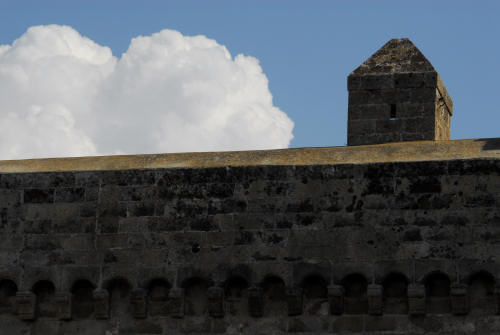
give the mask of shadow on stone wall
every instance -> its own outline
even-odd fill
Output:
[[[500,138],[487,138],[483,139],[479,139],[476,141],[480,141],[484,142],[483,148],[481,149],[486,150],[500,150]]]
[[[343,277],[338,284],[331,284],[322,276],[315,273],[306,276],[297,286],[287,287],[283,279],[275,275],[265,276],[261,282],[252,286],[244,277],[236,275],[230,277],[219,285],[200,277],[190,277],[183,281],[179,288],[173,288],[166,279],[156,278],[150,281],[145,288],[134,288],[127,279],[120,277],[107,280],[101,289],[88,280],[76,280],[68,293],[60,292],[50,280],[41,280],[35,283],[30,292],[18,292],[16,283],[9,279],[0,280],[0,314],[17,314],[21,320],[31,320],[39,318],[68,319],[118,319],[132,316],[138,318],[169,316],[177,318],[194,316],[227,317],[267,317],[305,315],[326,316],[332,314],[358,315],[403,314],[417,315],[426,314],[472,314],[491,315],[499,312],[498,299],[500,295],[494,276],[485,271],[478,271],[468,276],[463,284],[452,283],[449,277],[444,272],[434,271],[425,276],[420,283],[409,284],[408,278],[401,273],[391,272],[382,279],[380,284],[370,284],[362,274],[352,273]]]

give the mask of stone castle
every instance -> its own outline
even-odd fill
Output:
[[[257,151],[120,156],[0,161],[0,334],[46,335],[145,334],[395,334],[499,334],[500,326],[500,139],[449,140],[452,101],[434,67],[408,39],[392,39],[349,76],[348,146]]]

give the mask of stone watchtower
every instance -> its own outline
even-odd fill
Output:
[[[348,145],[360,145],[393,142],[425,140],[450,140],[450,121],[453,106],[452,101],[438,73],[431,64],[409,39],[392,39],[349,75],[348,80],[349,101],[348,112]]]

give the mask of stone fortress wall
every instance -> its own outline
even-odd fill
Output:
[[[330,164],[316,164],[314,159],[340,156],[347,148],[296,149],[237,153],[244,164],[254,158],[254,164],[228,166],[176,167],[179,155],[164,155],[164,168],[137,167],[91,171],[106,163],[97,157],[73,161],[75,171],[56,171],[68,160],[2,162],[0,180],[0,226],[2,235],[0,282],[0,323],[8,334],[144,334],[211,333],[255,334],[368,332],[372,334],[420,334],[424,333],[495,334],[500,326],[500,292],[496,285],[500,280],[500,140],[492,139],[348,147],[352,158],[368,150],[377,153],[378,162],[364,163],[332,160]],[[439,152],[442,160],[412,161],[407,152]],[[193,160],[205,158],[226,165],[222,154],[190,154]],[[36,172],[38,164],[50,166],[52,171]],[[461,148],[465,159],[454,159],[457,148]],[[26,172],[10,171],[24,164]],[[311,164],[286,164],[308,160]]]
[[[500,139],[449,141],[453,103],[436,70],[408,39],[392,39],[349,76],[348,146],[258,151],[122,156],[0,161],[0,334],[47,335],[143,334],[344,334],[499,334],[500,322]]]

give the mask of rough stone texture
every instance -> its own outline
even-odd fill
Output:
[[[450,122],[451,114],[450,110],[447,106],[438,88],[436,91],[435,122],[435,140],[446,140],[450,139]]]
[[[404,162],[435,161],[455,159],[469,159],[500,158],[500,138],[488,138],[484,139],[474,139],[443,141],[427,141],[395,143],[389,143],[378,145],[281,149],[273,150],[190,153],[127,155],[92,157],[55,158],[0,161],[0,173],[56,172],[73,171],[104,171],[169,168],[196,168],[229,167],[272,165],[276,166],[305,165],[360,164],[386,162]],[[96,197],[96,188],[87,197]],[[58,197],[63,195],[58,193]]]
[[[476,158],[434,161],[345,164],[136,169],[128,170],[4,173],[0,175],[0,232],[2,236],[0,284],[0,324],[12,334],[114,334],[240,333],[254,334],[355,332],[413,334],[433,333],[474,334],[495,334],[500,326],[495,285],[500,277],[499,247],[500,225],[500,158]],[[485,155],[499,155],[499,146],[483,146]]]
[[[392,39],[348,76],[349,103],[348,122],[348,145],[376,144],[380,143],[423,140],[450,140],[450,118],[452,114],[452,102],[437,72],[420,51],[407,39]]]

